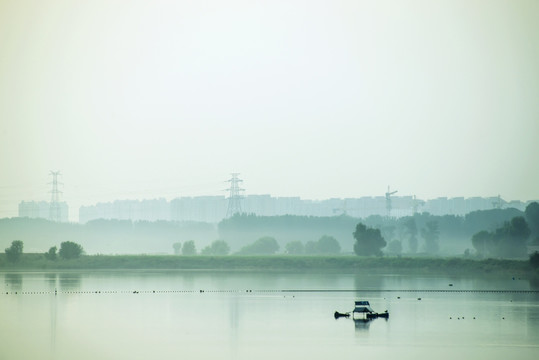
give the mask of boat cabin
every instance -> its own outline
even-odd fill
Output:
[[[366,320],[371,318],[370,314],[374,314],[374,312],[370,306],[369,302],[367,301],[355,301],[355,307],[352,313],[353,320],[354,319],[362,319]]]

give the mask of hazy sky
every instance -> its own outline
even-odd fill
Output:
[[[20,200],[49,200],[49,170],[60,170],[71,218],[78,218],[78,206],[116,199],[225,194],[230,172],[240,172],[247,194],[267,194],[315,199],[383,195],[389,185],[403,194],[427,199],[443,196],[500,196],[507,200],[539,199],[539,0],[339,1],[294,0],[240,1],[0,0],[0,217],[16,216]]]

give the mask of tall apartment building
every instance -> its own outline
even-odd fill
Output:
[[[18,208],[18,216],[20,217],[37,218],[50,219],[50,203],[45,201],[20,201]],[[60,220],[62,222],[68,222],[68,206],[66,202],[59,202]]]

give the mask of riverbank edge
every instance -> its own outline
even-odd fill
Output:
[[[60,259],[52,261],[47,259],[41,254],[24,254],[18,262],[14,263],[7,262],[4,254],[0,254],[0,271],[37,270],[119,270],[123,269],[144,270],[178,269],[189,270],[247,270],[270,271],[335,271],[349,273],[358,273],[366,270],[380,272],[409,272],[476,275],[495,274],[505,274],[527,278],[533,276],[535,272],[527,260],[488,259],[481,260],[458,258],[365,257],[351,255],[333,256],[305,256],[283,255],[255,256],[204,256],[200,255],[192,256],[164,255],[85,255],[76,259],[64,260]]]

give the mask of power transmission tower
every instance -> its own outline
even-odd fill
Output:
[[[51,197],[49,212],[49,220],[57,222],[61,222],[61,211],[59,199],[59,196],[62,192],[58,188],[59,183],[58,180],[58,176],[61,175],[59,171],[51,171],[50,174],[53,178],[52,184]]]
[[[236,214],[241,214],[242,212],[241,205],[241,201],[244,197],[240,193],[245,190],[240,187],[240,183],[244,181],[238,178],[239,173],[231,173],[232,178],[226,181],[230,183],[230,187],[224,191],[229,191],[228,204],[227,212],[226,217],[228,218]]]

